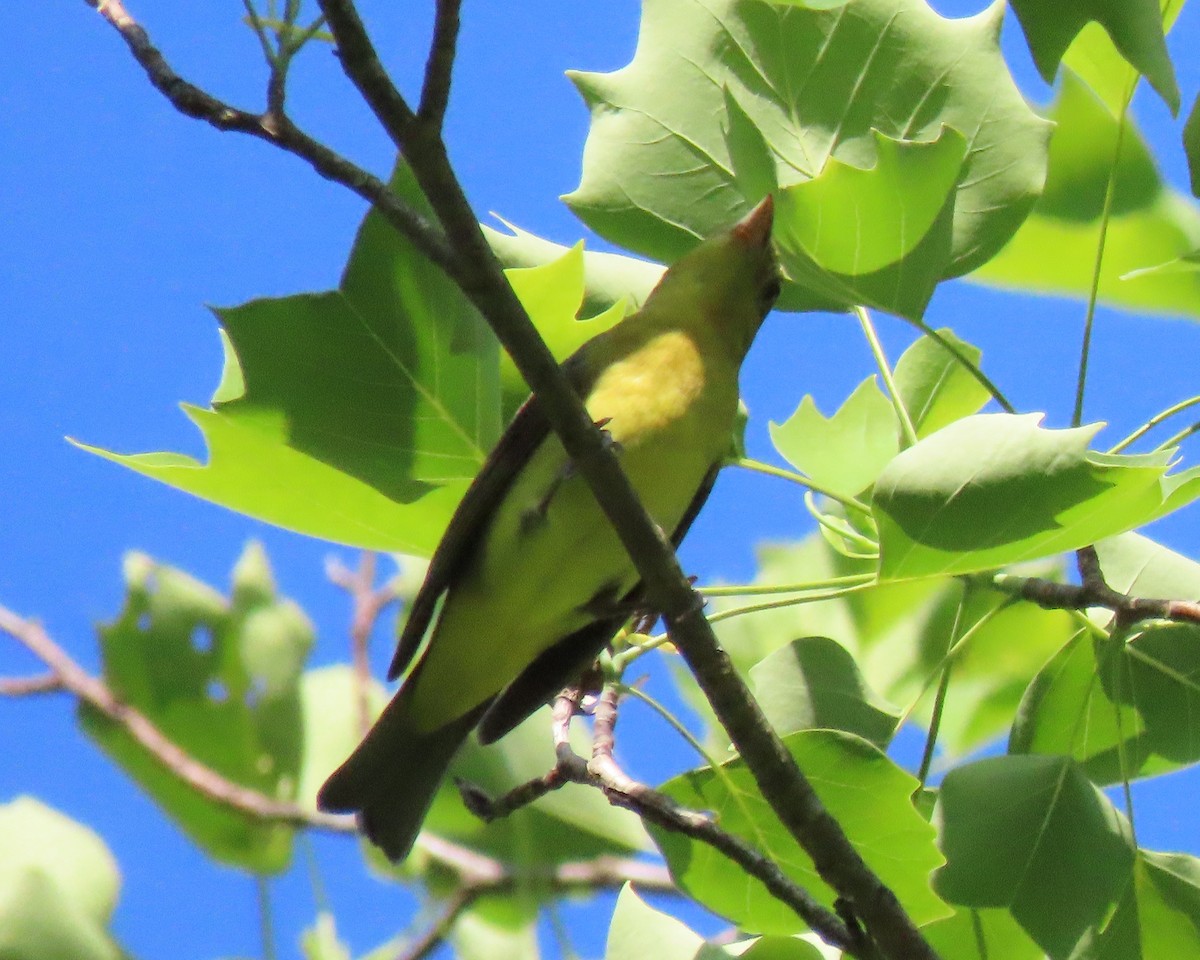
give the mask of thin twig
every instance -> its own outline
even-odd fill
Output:
[[[7,697],[15,697],[33,695],[55,692],[60,692],[65,689],[61,679],[54,673],[28,677],[0,677],[0,696]]]
[[[350,631],[353,669],[356,681],[360,726],[363,734],[369,729],[374,719],[370,698],[371,676],[369,657],[370,638],[382,612],[397,599],[394,585],[390,582],[376,589],[377,555],[370,551],[363,551],[357,569],[352,571],[335,557],[326,563],[326,573],[329,580],[347,592],[352,599],[352,617]]]
[[[708,815],[679,806],[671,797],[629,776],[613,757],[619,697],[617,688],[610,685],[604,689],[595,707],[592,758],[588,761],[573,751],[564,732],[579,698],[566,690],[554,704],[554,736],[558,761],[552,771],[492,801],[475,790],[466,800],[474,813],[489,821],[509,814],[564,783],[578,783],[600,789],[611,803],[631,810],[645,821],[714,847],[766,886],[772,895],[791,908],[829,943],[857,957],[873,956],[868,945],[854,940],[847,926],[783,873],[777,864],[740,838],[722,829]]]
[[[154,87],[160,91],[179,112],[207,123],[221,131],[238,132],[259,138],[306,161],[322,177],[340,183],[373,205],[392,226],[409,239],[432,261],[445,268],[453,256],[442,234],[420,213],[398,199],[383,181],[306,134],[285,116],[257,113],[237,108],[211,95],[178,75],[151,41],[146,31],[127,12],[119,0],[84,0],[101,14],[118,32]]]

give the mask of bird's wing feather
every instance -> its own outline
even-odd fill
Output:
[[[473,552],[474,547],[509,488],[534,451],[550,435],[549,423],[531,396],[520,408],[481,468],[456,509],[434,554],[422,586],[409,606],[409,613],[387,675],[393,681],[406,670],[420,647],[439,600]],[[578,352],[563,364],[564,372],[580,394],[586,391],[586,366]]]
[[[613,616],[600,618],[560,640],[533,660],[497,697],[487,709],[479,724],[478,735],[482,743],[491,743],[505,735],[580,675],[610,642],[642,597],[642,586],[640,582],[617,605],[617,611]],[[711,492],[720,468],[718,463],[709,470],[672,535],[672,542],[677,549]]]

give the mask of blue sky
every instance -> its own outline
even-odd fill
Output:
[[[114,33],[80,0],[9,17],[0,74],[0,349],[6,373],[0,380],[0,604],[43,620],[54,637],[90,670],[98,667],[93,627],[120,609],[122,552],[136,547],[222,588],[247,538],[264,541],[282,590],[300,600],[320,630],[315,664],[346,659],[347,603],[323,575],[324,558],[351,552],[279,531],[172,491],[68,446],[67,435],[125,452],[171,449],[203,456],[200,438],[176,407],[180,400],[205,403],[217,381],[222,355],[209,305],[333,287],[364,209],[360,200],[258,141],[218,132],[176,114],[149,86]],[[477,208],[567,244],[586,233],[557,197],[576,186],[588,115],[563,70],[613,70],[629,60],[636,40],[638,5],[631,0],[467,4],[448,133],[452,158]],[[134,956],[198,958],[258,952],[257,919],[251,878],[209,863],[74,727],[72,704],[57,696],[0,702],[0,801],[26,791],[97,829],[113,848],[125,877],[116,930]],[[1066,301],[1022,298],[953,282],[938,291],[927,317],[982,347],[988,369],[1022,411],[1045,411],[1051,426],[1068,423],[1083,306]],[[855,323],[840,316],[775,316],[763,331],[744,373],[752,453],[767,456],[767,421],[784,419],[806,391],[828,412],[873,368]],[[1196,355],[1200,333],[1193,323],[1100,311],[1087,419],[1108,419],[1115,440],[1157,410],[1196,391],[1195,376],[1179,358]],[[261,104],[263,69],[239,5],[130,2],[179,71],[238,104]],[[685,566],[706,578],[751,576],[755,543],[806,533],[808,520],[792,489],[763,477],[727,474],[684,550]],[[392,154],[323,45],[301,57],[291,84],[291,109],[302,124],[374,171],[387,172]],[[357,951],[386,938],[408,908],[394,888],[363,878],[353,843],[318,837],[315,851],[335,909]],[[1139,838],[1145,846],[1200,851],[1192,803],[1200,778],[1192,771],[1136,791]],[[422,62],[428,4],[394,5],[375,0],[361,6],[402,82],[412,89]],[[275,888],[283,956],[313,911],[303,859]],[[1141,94],[1138,114],[1173,184],[1187,184],[1176,129],[1159,101]],[[1172,43],[1186,103],[1200,85],[1200,66],[1188,62],[1200,22],[1194,7],[1184,14]],[[1200,526],[1194,510],[1151,531],[1175,550],[1200,555]],[[575,906],[567,914],[585,956],[601,953],[604,921]],[[1048,97],[1010,28],[1007,44],[1032,100]],[[0,637],[0,676],[38,672],[33,660]],[[651,777],[691,761],[674,747],[638,771]],[[881,329],[893,357],[910,338],[905,326],[881,317]],[[935,3],[944,13],[975,13],[982,2]]]

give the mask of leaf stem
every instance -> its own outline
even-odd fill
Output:
[[[917,441],[917,433],[911,418],[900,397],[895,384],[891,369],[869,314],[865,307],[855,304],[853,310],[859,321],[886,388],[901,427],[904,441],[902,447],[913,446]]]
[[[840,493],[820,484],[803,474],[750,458],[739,458],[731,463],[736,467],[791,481],[844,506],[869,517],[873,516],[870,507],[856,498]]]
[[[943,663],[930,721],[928,733],[924,747],[917,776],[919,780],[921,789],[925,788],[931,767],[950,681],[953,663],[950,652],[957,649],[964,611],[971,591],[971,581],[964,581],[959,601],[951,628],[947,652],[943,659]]]
[[[902,317],[926,336],[932,339],[955,358],[962,367],[983,387],[1006,413],[1015,414],[1016,409],[999,388],[981,369],[952,342],[922,320]]]
[[[1153,452],[1157,452],[1169,449],[1177,445],[1190,436],[1200,431],[1200,421],[1198,421],[1173,435],[1155,447]]]
[[[1151,430],[1175,415],[1193,406],[1200,403],[1200,395],[1196,395],[1173,405],[1156,414],[1106,452],[1116,454],[1126,449]],[[1172,444],[1168,443],[1159,446],[1167,446]]]
[[[874,583],[877,575],[871,572],[861,574],[851,574],[819,580],[795,582],[790,584],[772,585],[751,584],[742,586],[710,587],[697,587],[698,591],[705,597],[726,597],[768,595],[828,589],[832,587],[859,585]]]
[[[1127,125],[1128,112],[1137,79],[1136,73],[1126,91],[1117,120],[1118,124],[1111,164],[1106,185],[1085,318],[1072,419],[1072,425],[1078,427],[1082,422],[1087,376],[1095,314],[1108,229],[1115,195],[1116,178]]]

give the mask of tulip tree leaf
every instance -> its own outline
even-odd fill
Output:
[[[1173,112],[1179,109],[1180,96],[1166,43],[1158,0],[1059,0],[1051,5],[1038,0],[1012,0],[1011,4],[1024,32],[1035,62],[1043,78],[1048,82],[1052,81],[1063,55],[1084,26],[1093,21],[1103,27],[1124,59],[1146,77]]]
[[[293,602],[278,598],[261,548],[251,544],[236,565],[230,600],[182,572],[135,553],[126,559],[127,597],[119,618],[100,629],[104,679],[119,700],[142,713],[173,744],[226,779],[279,799],[294,798],[303,750],[298,684],[303,664],[313,641],[312,626]],[[129,729],[85,702],[80,704],[79,717],[84,730],[131,775],[196,843],[217,860],[266,873],[282,870],[289,860],[293,826],[251,818],[192,787],[133,736]]]
[[[861,0],[826,11],[750,0],[647,0],[634,59],[617,72],[571,74],[592,115],[581,184],[566,200],[588,225],[617,244],[668,263],[749,207],[772,179],[783,190],[818,176],[830,160],[860,171],[877,170],[885,141],[940,142],[947,127],[963,133],[967,149],[948,199],[941,184],[951,163],[935,151],[927,157],[938,190],[904,184],[899,205],[917,202],[932,229],[899,238],[894,229],[879,232],[883,251],[863,241],[861,270],[885,271],[860,276],[879,280],[861,287],[902,312],[914,312],[926,296],[929,279],[962,274],[991,258],[1023,220],[1044,179],[1047,124],[1032,111],[1016,87],[997,47],[1002,5],[965,20],[943,19],[922,0]],[[822,245],[841,267],[871,225],[854,223],[855,198],[839,194],[839,210],[823,208]],[[887,272],[898,256],[923,237],[943,243],[937,218],[952,207],[948,256],[923,250],[912,277]],[[788,310],[830,305],[830,292],[790,287],[780,302]],[[766,161],[774,165],[774,178],[763,173]],[[859,293],[838,292],[837,303]],[[895,287],[885,299],[886,279]]]
[[[1038,426],[1039,416],[990,414],[965,418],[918,442],[891,461],[876,482],[873,507],[879,527],[882,578],[897,578],[955,574],[985,570],[1071,550],[1144,524],[1200,495],[1200,479],[1193,471],[1167,477],[1169,453],[1117,457],[1088,451],[1088,443],[1100,426],[1051,431]]]
[[[935,846],[933,829],[914,809],[910,799],[917,782],[873,746],[855,736],[827,730],[807,730],[783,738],[828,810],[918,924],[946,915],[946,908],[930,890],[929,875],[941,860]],[[707,767],[681,774],[660,788],[685,807],[714,812],[723,828],[754,845],[822,903],[831,905],[837,895],[820,880],[810,860],[764,802],[741,758],[723,763],[720,775]],[[803,931],[804,925],[790,909],[771,896],[761,884],[710,846],[650,825],[650,830],[681,889],[705,906],[750,933],[789,935]]]
[[[1076,764],[1064,757],[1009,756],[985,759],[953,769],[944,777],[934,818],[941,824],[940,840],[948,862],[937,875],[936,889],[951,903],[974,908],[1007,907],[1029,935],[1053,958],[1066,957],[1118,902],[1128,882],[1135,855],[1128,825]]]

